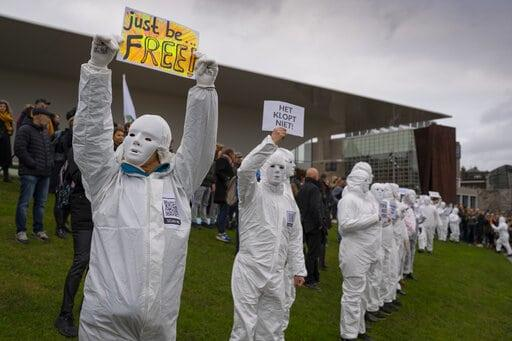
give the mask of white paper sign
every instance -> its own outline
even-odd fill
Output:
[[[263,131],[271,131],[276,127],[282,127],[287,129],[287,133],[293,135],[303,137],[304,135],[304,109],[305,108],[288,103],[279,101],[264,101],[263,121],[262,128]]]

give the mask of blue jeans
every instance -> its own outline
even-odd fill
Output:
[[[219,211],[217,221],[218,232],[221,234],[225,233],[228,224],[229,214],[229,207],[227,203],[222,203],[220,204],[219,205]]]
[[[43,230],[43,225],[44,209],[46,201],[47,201],[50,177],[35,176],[27,175],[22,175],[20,178],[21,185],[20,190],[20,194],[17,205],[16,212],[16,218],[15,216],[17,232],[26,231],[27,212],[29,204],[30,198],[34,197],[33,212],[33,228],[34,234]]]

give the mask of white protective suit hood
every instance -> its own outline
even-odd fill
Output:
[[[390,184],[393,196],[394,199],[398,201],[400,200],[400,190],[399,185],[395,183],[392,183]]]
[[[457,215],[458,215],[459,211],[458,208],[454,208],[452,212],[452,214]]]
[[[404,196],[402,201],[410,207],[413,207],[416,200],[416,193],[412,190],[408,190]]]
[[[142,166],[153,154],[156,150],[161,164],[170,163],[171,155],[169,149],[172,139],[171,129],[166,121],[162,117],[155,115],[147,114],[139,117],[131,124],[129,131],[123,142],[116,151],[116,157],[119,163],[125,162],[138,167]]]
[[[505,217],[501,216],[500,215],[499,222],[500,226],[502,224],[506,224],[506,220]]]
[[[286,176],[289,178],[293,176],[294,176],[296,167],[295,158],[294,153],[284,148],[278,148],[275,154],[280,155],[285,159],[286,165]]]
[[[372,176],[365,171],[361,169],[353,169],[347,178],[347,183],[346,190],[352,192],[358,193],[364,195],[369,192],[371,181]],[[345,189],[343,193],[345,195]]]

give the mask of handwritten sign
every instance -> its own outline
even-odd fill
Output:
[[[304,135],[304,108],[289,103],[277,101],[264,101],[263,121],[262,128],[263,131],[271,131],[276,127],[282,127],[287,129],[287,133],[293,135],[303,137]]]
[[[123,42],[121,43],[119,52],[116,60],[142,66],[183,77],[189,78],[193,78],[194,74],[195,60],[194,52],[197,51],[199,42],[199,33],[187,27],[180,24],[126,7],[125,10],[122,33]]]

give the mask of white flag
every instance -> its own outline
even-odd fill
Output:
[[[133,122],[136,118],[136,113],[130,93],[127,84],[125,75],[123,73],[123,112],[125,123],[129,122]]]

